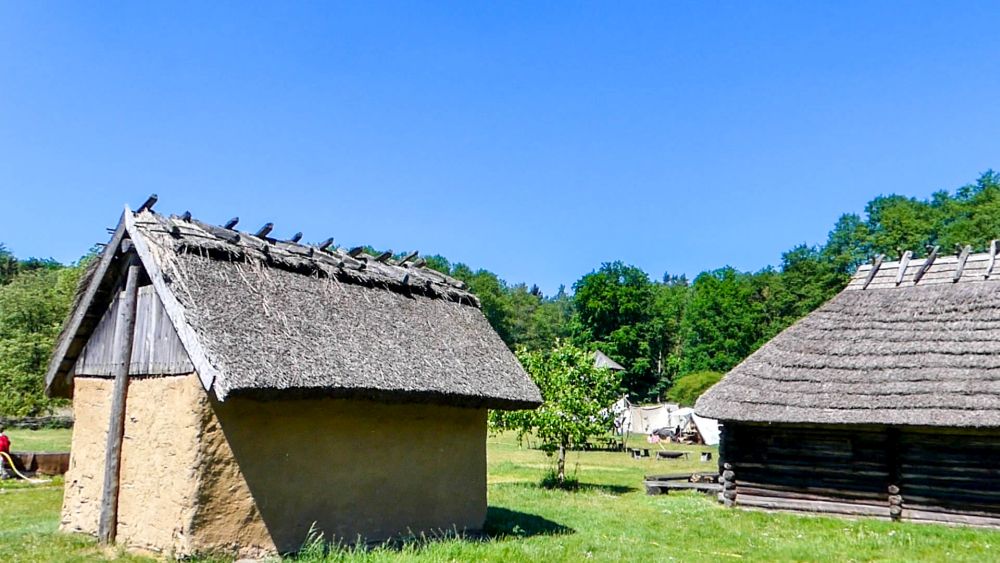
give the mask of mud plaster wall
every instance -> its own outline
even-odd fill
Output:
[[[195,507],[197,476],[197,447],[204,412],[210,412],[205,394],[194,374],[183,376],[131,378],[128,390],[120,482],[118,541],[127,545],[169,553],[184,554],[190,552],[190,529]],[[67,473],[61,525],[62,530],[97,534],[102,488],[107,429],[113,380],[76,376],[74,383],[74,408],[75,422],[72,441],[70,467]]]
[[[313,523],[326,539],[337,538],[353,543],[359,536],[368,542],[408,533],[482,529],[486,514],[486,410],[426,405],[391,405],[364,401],[328,399],[262,402],[233,397],[222,403],[212,402],[217,424],[207,424],[202,445],[203,465],[208,473],[201,483],[193,540],[198,549],[227,545],[237,537],[241,554],[252,554],[257,548],[290,551],[300,549]]]

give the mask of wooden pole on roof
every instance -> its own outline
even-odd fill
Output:
[[[106,446],[104,480],[99,522],[98,539],[103,544],[111,544],[115,542],[118,522],[118,509],[122,444],[124,431],[126,401],[131,355],[133,346],[138,285],[138,278],[141,267],[131,247],[131,241],[125,240],[122,245],[128,265],[124,293],[119,304],[115,328],[114,360],[115,374]]]

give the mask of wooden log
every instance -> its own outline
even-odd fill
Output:
[[[255,236],[262,239],[266,237],[273,230],[274,224],[269,222],[263,225],[255,234]]]
[[[181,221],[182,220],[186,222],[191,222],[192,218],[192,215],[190,211],[185,211],[181,217]]]
[[[969,525],[995,527],[1000,526],[1000,518],[992,516],[980,516],[947,512],[936,512],[906,508],[904,507],[902,511],[902,519],[907,520]]]
[[[998,246],[998,240],[992,240],[990,244],[989,251],[989,257],[984,277],[988,279],[992,273],[995,265]]]
[[[392,256],[392,251],[386,251],[382,253],[375,257],[375,261],[377,262],[384,263]]]
[[[155,205],[158,200],[158,196],[155,194],[151,194],[138,208],[135,213],[140,213],[147,210],[152,211],[153,206]]]
[[[319,245],[319,249],[322,251],[328,251],[333,244],[334,242],[334,238],[329,238],[324,241],[324,242]]]
[[[924,275],[928,271],[935,261],[939,251],[940,246],[934,246],[925,260],[914,276],[914,281],[915,285]]]
[[[736,487],[741,490],[747,489],[752,494],[763,494],[755,491],[768,491],[775,496],[793,498],[800,496],[804,498],[811,497],[838,498],[852,500],[866,501],[874,503],[885,503],[887,495],[883,493],[845,488],[840,489],[821,487],[791,487],[769,483],[748,482],[742,479]]]
[[[912,251],[906,250],[902,255],[900,259],[896,278],[895,283],[897,286],[901,284],[907,268],[912,257]]]
[[[118,311],[119,314],[116,333],[121,335],[117,338],[115,360],[116,369],[106,446],[104,479],[99,524],[99,541],[103,544],[111,544],[116,540],[122,441],[124,434],[124,429],[129,368],[132,350],[139,275],[141,267],[132,255],[129,264],[124,297]]]
[[[352,248],[348,251],[348,255],[353,258],[357,258],[364,250],[364,248],[360,246]]]
[[[1000,516],[1000,503],[993,499],[968,499],[956,498],[946,495],[929,496],[913,494],[907,494],[902,505],[909,507],[921,507],[926,510],[937,510],[947,512],[956,512],[979,511]]]
[[[807,492],[779,490],[764,486],[747,486],[741,481],[736,487],[736,493],[740,496],[744,495],[816,501],[837,502],[843,502],[855,504],[864,504],[874,506],[885,506],[885,498],[852,496],[848,493],[843,495],[833,494],[819,494]]]
[[[290,241],[294,243],[298,243],[303,237],[303,233],[301,232],[297,232],[291,237]]]
[[[960,280],[965,268],[968,258],[971,253],[972,249],[971,245],[966,245],[960,252],[955,272],[953,276],[953,282],[957,282]]]
[[[878,271],[882,264],[885,255],[880,254],[875,257],[873,262],[872,267],[868,274],[862,287],[863,290],[867,288],[875,277]]]
[[[803,512],[826,513],[867,516],[889,516],[888,506],[875,506],[843,502],[795,500],[766,496],[756,496],[739,494],[737,501],[738,506],[745,506],[781,510],[787,510]]]
[[[239,221],[239,217],[233,217],[228,221],[224,224],[224,228],[227,229],[231,230],[235,228]]]

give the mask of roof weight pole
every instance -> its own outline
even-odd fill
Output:
[[[115,376],[106,447],[104,479],[99,524],[99,541],[103,544],[111,544],[115,542],[118,522],[118,508],[122,444],[124,432],[125,411],[131,355],[133,347],[139,272],[141,268],[134,252],[131,252],[131,241],[123,241],[123,248],[129,256],[126,283],[116,321],[114,359]]]

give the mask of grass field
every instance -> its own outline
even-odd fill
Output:
[[[690,493],[648,497],[639,489],[643,474],[681,470],[711,470],[714,464],[692,461],[635,461],[618,452],[572,452],[568,464],[583,484],[577,493],[542,489],[536,484],[552,464],[542,452],[519,447],[512,436],[505,435],[489,439],[489,511],[487,529],[492,539],[434,541],[368,551],[335,550],[323,556],[315,552],[300,555],[299,561],[574,561],[583,560],[690,561],[760,560],[801,561],[987,561],[1000,559],[1000,532],[979,529],[814,517],[727,510],[706,496]],[[90,539],[56,533],[61,495],[61,480],[36,488],[10,483],[0,484],[0,559],[13,562],[118,560],[147,561],[118,551],[99,551]],[[68,443],[67,431],[44,431],[32,439],[54,447]],[[13,435],[17,449],[23,449],[28,437]]]

